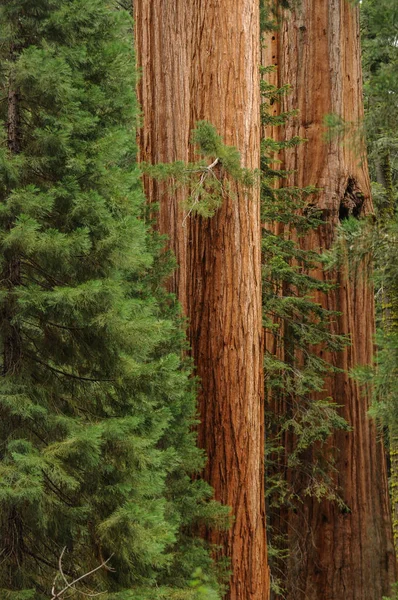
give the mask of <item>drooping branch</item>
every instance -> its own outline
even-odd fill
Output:
[[[218,157],[212,162],[211,165],[201,168],[201,176],[199,181],[192,195],[192,206],[183,219],[182,226],[185,227],[187,219],[189,218],[194,210],[196,205],[199,201],[201,191],[208,176],[211,175],[217,179],[218,179],[213,170],[217,165],[220,161]]]

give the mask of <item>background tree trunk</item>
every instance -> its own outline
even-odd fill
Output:
[[[326,500],[320,501],[304,495],[307,482],[302,482],[302,510],[288,512],[286,528],[290,553],[288,572],[288,599],[296,600],[381,600],[395,577],[395,559],[393,547],[384,449],[373,424],[367,416],[368,399],[346,372],[354,367],[371,363],[373,354],[374,314],[373,290],[367,279],[369,265],[365,262],[354,280],[343,267],[338,273],[319,273],[320,277],[338,281],[338,288],[317,300],[330,310],[340,312],[334,323],[334,333],[351,335],[351,344],[345,351],[323,357],[345,371],[334,375],[326,383],[326,393],[342,406],[341,413],[354,429],[350,432],[338,431],[331,441],[336,457],[336,480],[346,507]],[[283,20],[280,32],[268,44],[268,63],[278,64],[279,86],[289,83],[293,90],[283,101],[282,110],[299,109],[299,117],[291,120],[282,133],[286,140],[297,134],[309,142],[285,152],[283,168],[295,170],[286,183],[300,187],[314,185],[320,190],[317,196],[317,206],[321,209],[325,223],[306,239],[305,248],[328,249],[333,242],[339,221],[350,214],[359,217],[373,212],[367,166],[362,140],[347,135],[343,144],[341,138],[326,142],[323,121],[327,114],[339,115],[349,125],[359,126],[363,116],[361,63],[358,8],[345,0],[302,0]],[[314,452],[306,460],[316,461]]]
[[[189,87],[191,60],[190,50],[192,27],[189,16],[188,3],[181,0],[163,0],[152,2],[137,0],[134,4],[134,15],[136,26],[135,40],[138,65],[143,72],[138,84],[138,95],[144,118],[143,126],[139,132],[139,160],[154,164],[161,162],[188,161],[189,157],[190,124],[190,91]],[[186,309],[186,229],[183,225],[184,215],[181,204],[186,196],[183,189],[171,193],[167,184],[144,176],[144,189],[149,202],[159,204],[159,213],[157,221],[160,233],[168,235],[168,246],[174,254],[178,264],[169,281],[169,290],[177,294],[185,313]]]
[[[168,233],[179,264],[179,271],[174,286],[189,318],[189,336],[197,374],[200,378],[199,403],[200,412],[199,443],[209,456],[204,476],[213,487],[218,500],[231,506],[234,520],[228,532],[208,531],[206,537],[223,548],[216,554],[230,558],[231,576],[229,598],[236,600],[263,600],[269,598],[265,529],[263,476],[264,438],[262,313],[261,304],[261,230],[258,186],[248,189],[229,181],[231,192],[213,218],[207,220],[193,215],[187,221],[186,232],[181,233],[183,219],[178,205],[180,198],[166,193],[160,186],[147,182],[146,187],[150,200],[161,201],[159,229]],[[198,120],[207,120],[214,125],[226,144],[233,145],[241,152],[242,165],[252,170],[259,167],[260,120],[259,115],[259,5],[257,0],[192,0],[162,0],[155,3],[139,0],[135,3],[136,39],[139,65],[143,73],[139,92],[144,114],[144,127],[141,135],[142,157],[150,161],[193,158],[193,150],[189,148],[190,135]],[[217,173],[220,178],[226,178],[222,165]]]
[[[19,328],[13,322],[15,315],[15,298],[14,291],[16,286],[20,285],[20,259],[12,252],[8,251],[5,257],[2,276],[3,280],[7,282],[8,294],[7,298],[4,304],[1,327],[3,331],[3,375],[8,375],[15,374],[19,368],[22,352]],[[19,154],[20,150],[20,123],[19,98],[15,82],[10,74],[8,83],[7,106],[7,145],[11,154]],[[10,48],[10,59],[12,63],[16,61],[16,51],[14,47]],[[11,220],[8,224],[8,229],[12,227]]]

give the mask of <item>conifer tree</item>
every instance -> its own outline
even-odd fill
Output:
[[[63,576],[70,581],[110,559],[106,566],[71,591],[77,599],[85,592],[109,592],[102,597],[114,600],[195,596],[202,594],[202,586],[187,589],[187,582],[196,567],[209,568],[211,561],[203,542],[190,537],[190,525],[212,522],[222,514],[209,499],[210,488],[200,480],[191,481],[189,474],[203,467],[203,455],[196,447],[192,427],[195,417],[195,392],[189,378],[189,366],[180,360],[183,338],[174,299],[161,290],[161,278],[167,269],[161,252],[162,240],[153,236],[147,226],[136,160],[135,133],[138,111],[135,95],[134,61],[131,50],[131,22],[127,13],[108,0],[1,0],[0,5],[1,104],[0,187],[1,301],[0,339],[2,359],[0,387],[0,597],[15,600],[44,600],[64,586]],[[63,574],[58,571],[61,553],[63,557]]]
[[[397,171],[396,150],[398,142],[396,134],[397,120],[396,98],[398,91],[398,79],[396,70],[398,61],[398,49],[396,43],[398,27],[398,10],[394,3],[383,0],[365,0],[361,5],[361,13],[365,106],[365,119],[369,158],[370,172],[372,180],[384,188],[384,197],[374,189],[377,208],[382,212],[389,204],[389,217],[393,214],[393,205],[395,201],[394,187],[397,183]]]
[[[396,371],[398,363],[397,350],[398,299],[396,263],[395,239],[398,225],[396,208],[398,187],[396,150],[398,146],[396,131],[398,119],[397,97],[398,89],[397,67],[398,63],[398,49],[396,43],[398,28],[398,10],[394,4],[384,1],[365,0],[361,5],[365,104],[365,123],[377,219],[371,233],[361,237],[369,243],[375,259],[376,302],[378,321],[378,336],[379,352],[377,356],[377,369],[373,372],[374,394],[373,412],[388,429],[388,436],[390,456],[390,489],[392,501],[394,539],[396,551],[398,547],[398,412],[396,402]]]

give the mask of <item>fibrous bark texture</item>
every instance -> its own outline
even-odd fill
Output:
[[[389,592],[390,583],[395,579],[395,559],[393,547],[384,451],[374,425],[367,415],[368,399],[348,373],[354,366],[371,364],[373,355],[374,313],[373,291],[367,279],[368,264],[364,261],[361,272],[352,277],[345,266],[340,271],[319,276],[338,283],[338,287],[326,296],[318,299],[326,308],[339,313],[334,324],[334,333],[350,335],[351,343],[345,351],[322,356],[344,371],[333,375],[326,383],[326,391],[341,408],[341,413],[352,427],[352,431],[337,431],[330,443],[335,450],[336,462],[336,482],[345,506],[326,500],[321,501],[304,495],[306,481],[302,483],[303,496],[300,510],[283,515],[288,520],[282,530],[287,534],[290,554],[288,570],[288,600],[379,600]],[[268,62],[278,65],[279,85],[290,84],[292,92],[283,101],[282,110],[299,109],[299,116],[289,122],[282,134],[287,140],[296,134],[309,141],[285,152],[283,167],[294,172],[286,183],[301,187],[314,184],[318,189],[317,205],[322,211],[324,224],[306,238],[305,247],[315,249],[328,249],[334,243],[338,222],[350,215],[358,218],[372,212],[368,171],[360,140],[347,134],[343,144],[340,138],[325,139],[324,116],[331,114],[340,116],[352,131],[360,124],[363,114],[358,7],[345,0],[302,0],[284,16],[279,33],[272,36],[268,45]],[[316,460],[315,453],[309,453],[305,460]]]
[[[397,552],[398,546],[398,434],[395,427],[390,426],[389,434],[390,438],[390,446],[389,451],[391,464],[390,485],[392,508],[392,514],[393,532],[395,552]]]
[[[184,221],[178,198],[154,183],[146,183],[149,200],[160,202],[159,229],[170,236],[170,246],[176,254],[179,268],[173,284],[189,319],[189,337],[197,374],[200,378],[199,405],[200,412],[199,443],[206,450],[208,459],[204,475],[214,489],[215,497],[232,508],[233,523],[229,532],[207,531],[206,536],[221,548],[219,555],[229,557],[231,574],[229,597],[234,600],[263,600],[268,598],[268,579],[265,532],[263,466],[263,365],[261,298],[261,232],[258,187],[245,188],[230,179],[221,209],[209,220],[192,215]],[[259,3],[255,0],[160,0],[153,2],[138,0],[135,4],[136,38],[138,61],[142,71],[139,93],[144,115],[144,127],[141,135],[142,157],[151,161],[193,158],[194,151],[189,144],[190,135],[198,120],[206,120],[214,125],[226,144],[233,145],[240,151],[242,166],[252,169],[259,168],[259,60]],[[222,165],[217,168],[217,177],[226,178]]]
[[[191,24],[188,3],[178,0],[163,0],[151,1],[139,0],[134,3],[134,15],[136,26],[135,40],[138,65],[142,72],[138,87],[138,95],[142,110],[144,122],[139,134],[139,160],[152,164],[189,160],[190,121],[190,71],[191,61],[190,48],[192,39]],[[186,309],[186,251],[187,229],[183,225],[184,217],[181,205],[184,198],[184,191],[170,192],[169,185],[144,177],[144,188],[148,201],[159,204],[158,226],[161,233],[168,236],[168,245],[177,259],[177,267],[169,282],[169,290],[177,294],[184,310]]]

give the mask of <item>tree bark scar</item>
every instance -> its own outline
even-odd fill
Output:
[[[339,207],[339,220],[342,221],[347,219],[351,216],[358,219],[361,215],[365,198],[354,177],[349,177],[348,180],[344,196]]]

